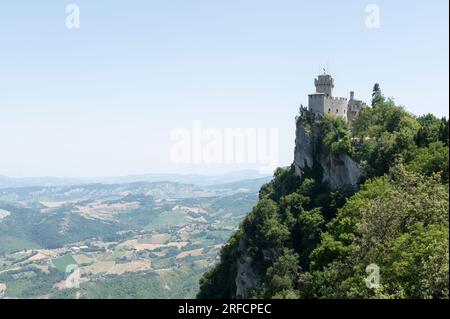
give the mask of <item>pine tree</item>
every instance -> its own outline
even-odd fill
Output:
[[[446,144],[448,147],[449,143],[449,122],[444,116],[441,120],[441,122],[439,130],[439,140]]]
[[[372,97],[371,107],[376,107],[377,104],[383,101],[384,101],[384,97],[381,92],[380,85],[377,83],[376,82],[373,88]]]

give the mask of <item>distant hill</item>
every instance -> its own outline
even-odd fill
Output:
[[[155,174],[133,175],[118,177],[106,177],[93,179],[97,182],[104,183],[127,183],[144,181],[147,182],[166,181],[187,184],[192,184],[205,186],[208,185],[213,185],[231,183],[246,180],[252,180],[260,178],[266,178],[271,176],[265,174],[261,174],[255,170],[241,170],[218,175],[210,175],[188,174]]]
[[[0,189],[5,188],[29,187],[40,186],[64,186],[99,183],[104,184],[115,184],[141,182],[158,182],[162,181],[200,185],[204,186],[209,185],[222,184],[268,177],[268,175],[262,174],[254,170],[243,170],[217,175],[180,174],[148,174],[121,176],[104,177],[80,179],[78,178],[54,177],[36,177],[14,178],[0,175]]]
[[[267,176],[269,177],[261,177],[263,178],[245,180],[233,182],[221,184],[216,184],[211,187],[217,188],[232,189],[238,189],[250,192],[258,192],[261,187],[261,185],[263,185],[271,181],[272,177]]]
[[[92,181],[85,180],[72,178],[48,177],[37,177],[15,178],[0,175],[0,188],[24,187],[37,186],[60,186],[69,185],[84,184],[92,182]]]

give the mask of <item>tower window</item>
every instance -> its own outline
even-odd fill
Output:
[[[336,115],[339,111],[338,108],[337,110],[336,108]]]
[[[331,112],[331,108],[329,108],[328,111],[329,114]]]

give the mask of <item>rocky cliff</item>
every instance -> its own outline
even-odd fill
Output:
[[[359,180],[364,174],[356,161],[346,154],[327,154],[321,150],[321,141],[323,133],[318,125],[309,125],[297,120],[296,129],[296,135],[294,157],[295,174],[301,178],[306,169],[320,169],[322,176],[322,182],[327,183],[331,189],[335,189],[346,186],[356,187]]]
[[[257,276],[251,265],[250,259],[245,254],[246,241],[245,236],[241,236],[239,243],[239,247],[238,250],[239,258],[237,262],[237,272],[235,280],[236,286],[236,298],[240,299],[244,299],[248,298],[248,291],[251,289],[255,289],[259,288],[259,284],[257,278]]]

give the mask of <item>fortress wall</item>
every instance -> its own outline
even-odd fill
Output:
[[[311,94],[313,95],[309,95],[309,106],[310,110],[314,113],[317,113],[324,114],[324,102],[325,96],[322,94]]]
[[[347,120],[347,116],[348,100],[345,98],[326,98],[324,101],[324,107],[325,113],[329,113],[343,118],[346,122]]]
[[[347,117],[348,115],[348,121],[354,121],[365,104],[361,101],[357,100],[350,100],[348,106],[348,112]]]

